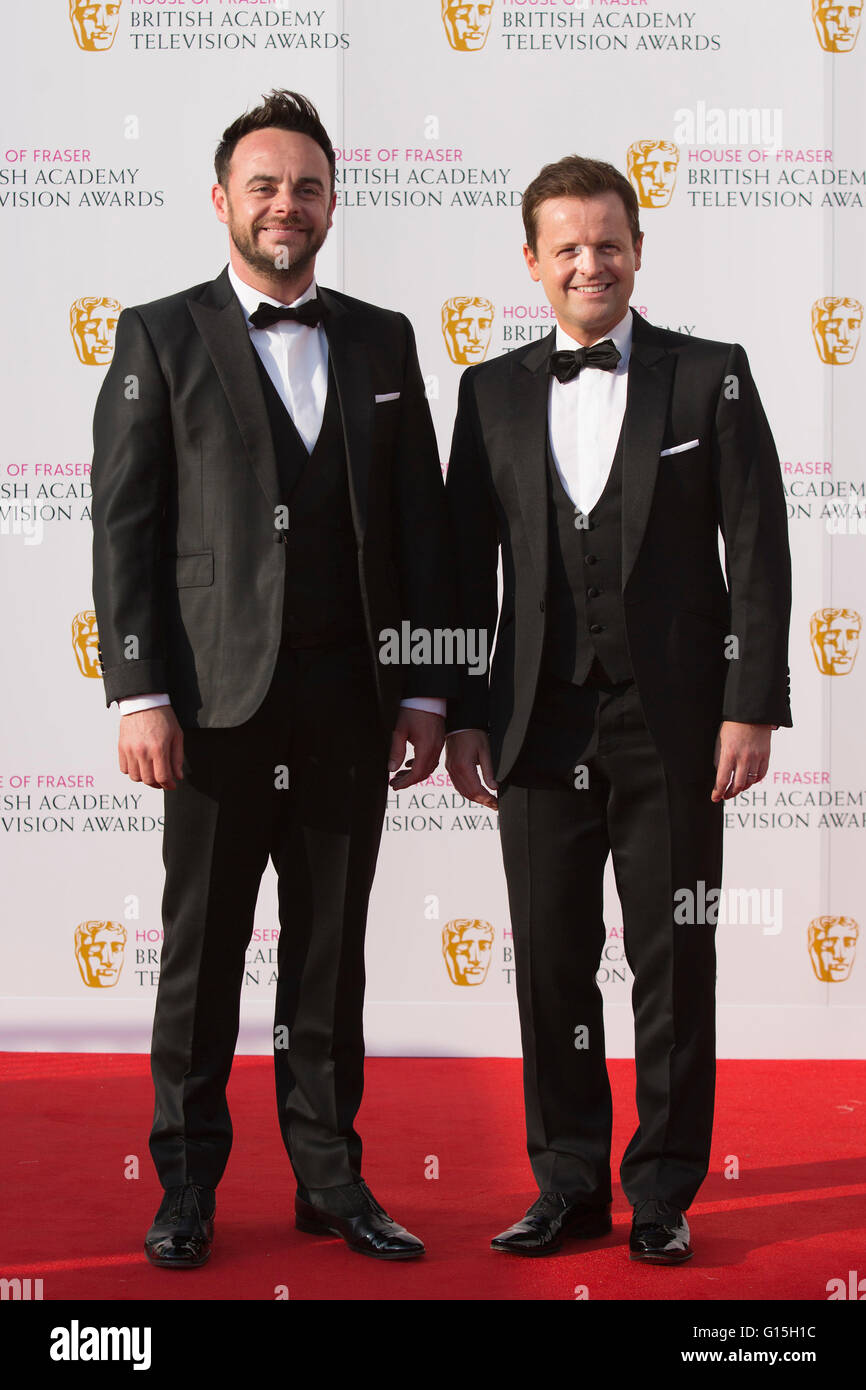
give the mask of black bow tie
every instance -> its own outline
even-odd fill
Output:
[[[614,371],[622,356],[611,339],[607,339],[588,348],[557,351],[550,355],[548,373],[555,375],[560,383],[568,382],[578,375],[584,367],[596,368],[607,371]]]
[[[296,307],[285,307],[261,302],[257,309],[250,316],[250,323],[257,329],[268,328],[282,320],[297,322],[308,327],[315,327],[322,321],[325,311],[321,301],[316,297]]]

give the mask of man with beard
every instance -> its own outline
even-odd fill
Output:
[[[296,1223],[304,1232],[337,1232],[354,1251],[385,1259],[422,1255],[423,1244],[388,1216],[361,1179],[361,1142],[353,1126],[363,1082],[363,938],[390,771],[397,790],[428,777],[442,750],[447,673],[417,665],[405,669],[377,661],[377,634],[408,619],[414,629],[449,625],[444,499],[438,453],[410,326],[405,317],[317,287],[313,271],[334,212],[334,151],[313,105],[297,93],[277,91],[228,127],[215,155],[214,209],[229,231],[230,266],[214,281],[122,313],[114,358],[97,403],[94,427],[94,592],[107,701],[121,704],[119,763],[132,780],[165,790],[163,949],[151,1052],[156,1101],[150,1149],[166,1194],[145,1242],[150,1262],[170,1269],[199,1266],[210,1256],[216,1192],[232,1143],[226,1089],[237,1036],[240,994],[260,880],[269,856],[278,874],[280,925],[274,1042],[277,1100],[282,1136],[297,1178]],[[399,773],[408,740],[415,760]]]

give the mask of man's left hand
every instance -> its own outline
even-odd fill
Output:
[[[437,766],[445,739],[445,719],[441,716],[412,708],[404,707],[399,711],[392,739],[388,768],[389,772],[398,774],[390,779],[389,785],[394,790],[402,790],[427,778]],[[405,758],[407,742],[413,744],[414,758],[406,760],[406,767],[397,772]]]
[[[716,782],[711,797],[714,802],[729,799],[754,786],[764,778],[768,769],[772,729],[771,725],[742,723],[726,721],[721,724],[717,738],[714,759],[717,770]]]

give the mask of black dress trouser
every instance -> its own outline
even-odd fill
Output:
[[[605,1061],[602,996],[595,978],[606,936],[603,915],[603,876],[610,853],[622,909],[626,958],[634,974],[633,1003],[639,1125],[624,1154],[620,1172],[625,1195],[632,1204],[647,1198],[664,1199],[683,1209],[688,1207],[707,1171],[712,1127],[715,1071],[715,962],[714,925],[674,922],[674,893],[678,889],[721,886],[722,804],[709,800],[715,774],[709,757],[705,775],[691,784],[668,776],[646,727],[634,682],[592,690],[546,677],[521,754],[500,791],[500,827],[514,937],[517,987],[523,1046],[528,1151],[539,1190],[575,1192],[600,1205],[610,1200],[611,1096]],[[576,757],[562,772],[562,749]]]
[[[386,801],[388,745],[377,704],[369,650],[360,645],[281,650],[270,690],[255,716],[237,728],[185,731],[184,781],[165,795],[163,945],[152,1045],[155,1112],[150,1148],[163,1187],[192,1182],[215,1188],[224,1172],[233,1136],[225,1093],[237,1039],[241,986],[261,877],[270,857],[278,876],[280,930],[275,1018],[275,1070],[278,1114],[284,1143],[301,1186],[319,1188],[351,1183],[361,1175],[361,1141],[353,1126],[363,1089],[364,932]]]

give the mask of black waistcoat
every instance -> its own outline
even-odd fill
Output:
[[[543,666],[549,673],[576,684],[583,684],[591,673],[598,675],[598,662],[611,682],[623,682],[633,677],[626,636],[622,595],[622,431],[608,479],[600,498],[588,515],[582,514],[569,497],[559,477],[549,444],[547,451],[549,548],[547,614]]]
[[[281,497],[288,510],[288,527],[276,529],[275,536],[287,546],[283,614],[283,639],[289,646],[302,647],[364,641],[365,629],[359,581],[357,545],[352,519],[345,444],[333,373],[329,365],[327,397],[321,431],[310,455],[257,353],[255,357],[264,392],[278,467]]]

